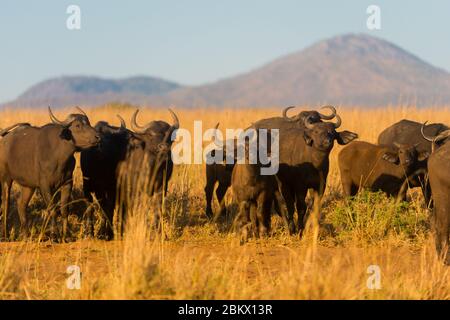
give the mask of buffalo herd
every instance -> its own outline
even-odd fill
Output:
[[[340,129],[343,121],[333,106],[324,106],[329,111],[324,114],[314,110],[304,111],[288,117],[288,111],[295,107],[284,108],[280,116],[254,121],[248,129],[255,130],[257,142],[261,138],[259,132],[263,129],[271,135],[276,133],[278,140],[276,155],[279,166],[275,174],[262,175],[260,170],[269,164],[260,159],[262,144],[258,143],[257,162],[249,162],[249,141],[236,138],[232,141],[222,141],[214,134],[214,141],[218,146],[207,154],[208,157],[222,160],[206,164],[206,216],[214,221],[227,213],[224,198],[229,188],[233,189],[233,197],[238,207],[234,225],[243,243],[250,236],[264,236],[269,234],[272,210],[281,216],[290,234],[303,234],[308,217],[306,199],[308,191],[313,195],[314,205],[319,205],[326,188],[329,169],[329,155],[336,143],[344,146],[337,156],[344,196],[353,196],[362,189],[381,191],[400,200],[405,200],[408,188],[421,187],[427,208],[433,209],[431,217],[437,253],[442,256],[446,255],[448,248],[450,220],[450,145],[450,129],[443,124],[424,124],[404,119],[387,128],[379,134],[377,144],[355,140],[358,134]],[[127,201],[136,193],[144,191],[152,202],[152,223],[157,230],[160,226],[163,198],[166,194],[173,169],[171,146],[180,123],[176,114],[169,108],[173,123],[157,120],[142,125],[138,124],[138,108],[131,117],[131,129],[127,128],[124,119],[118,115],[120,126],[113,126],[102,120],[92,127],[84,111],[77,107],[77,113],[69,114],[65,120],[58,120],[49,107],[50,124],[38,127],[25,123],[18,123],[0,131],[0,171],[2,226],[3,240],[8,236],[8,215],[12,182],[16,182],[20,190],[17,206],[21,235],[28,235],[30,228],[27,206],[37,188],[49,210],[51,239],[66,241],[68,234],[68,208],[71,195],[76,152],[80,152],[84,196],[88,203],[97,202],[105,214],[106,222],[97,236],[104,239],[112,239],[119,230],[113,228],[114,213],[119,212],[126,218]],[[85,236],[93,236],[93,206],[89,206],[85,213]],[[265,151],[273,162],[274,151],[272,143],[267,143]],[[215,192],[220,210],[214,214],[212,204]],[[61,215],[61,226],[56,225],[57,212]],[[239,148],[243,149],[243,159],[239,159]]]

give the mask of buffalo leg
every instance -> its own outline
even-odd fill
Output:
[[[104,231],[103,233],[105,237],[105,239],[110,240],[114,239],[114,213],[115,207],[116,191],[113,187],[111,190],[109,190],[105,196],[106,197],[103,202],[103,206],[106,217],[105,222]]]
[[[357,188],[355,188],[352,182],[344,179],[342,179],[342,185],[344,196],[348,197],[353,196],[357,193],[353,191]]]
[[[220,183],[219,181],[219,184],[216,190],[216,196],[218,200],[220,209],[219,212],[219,216],[225,216],[227,211],[226,209],[225,200],[224,198],[229,187],[229,185],[228,184]]]
[[[305,227],[305,220],[306,210],[307,208],[305,200],[307,192],[307,190],[305,189],[300,189],[296,191],[296,196],[295,194],[296,200],[296,207],[298,218],[297,222],[299,235],[301,236],[303,231]]]
[[[437,254],[441,257],[445,259],[447,255],[448,246],[449,242],[449,235],[450,219],[448,213],[443,206],[439,206],[435,205],[434,224],[434,232],[435,242]]]
[[[294,196],[290,189],[286,185],[282,185],[281,188],[281,192],[285,201],[286,205],[287,213],[288,228],[291,235],[295,234],[296,230],[295,231],[294,214],[295,209],[294,206]]]
[[[90,179],[87,179],[83,180],[83,190],[84,196],[87,201],[89,204],[84,214],[84,226],[85,224],[84,231],[84,236],[88,238],[94,236],[93,219],[94,206],[93,205],[93,198],[92,193],[96,194],[95,193]],[[98,200],[98,195],[97,198]]]
[[[431,188],[428,177],[427,175],[424,182],[424,186],[422,187],[422,191],[426,206],[430,209],[434,208],[433,207],[433,202]]]
[[[250,203],[247,201],[243,201],[240,203],[239,212],[236,221],[236,229],[237,231],[240,235],[240,242],[241,244],[245,243],[248,239],[249,235],[250,219]]]
[[[8,181],[7,181],[2,184],[2,209],[3,225],[3,229],[5,241],[8,238],[7,221],[8,214],[9,210],[10,190],[12,182]]]
[[[286,226],[289,226],[288,214],[282,203],[283,203],[283,200],[281,194],[277,188],[274,192],[274,199],[273,199],[275,210],[276,211],[278,215],[282,217],[284,222]]]
[[[259,197],[257,201],[257,210],[258,228],[258,232],[260,237],[264,237],[267,236],[270,230],[271,206],[272,208],[272,199],[269,199],[269,197],[264,191]]]
[[[213,217],[212,204],[212,200],[214,191],[214,187],[215,183],[214,182],[212,183],[209,181],[208,180],[204,190],[205,191],[206,201],[206,211],[205,213],[208,218],[212,218]]]
[[[67,183],[61,187],[61,196],[60,200],[61,206],[60,210],[63,221],[62,234],[62,241],[65,242],[66,240],[68,229],[68,204],[70,197],[72,189],[72,183]]]
[[[57,236],[56,231],[56,214],[55,210],[52,206],[52,194],[50,187],[44,185],[40,187],[40,190],[46,204],[48,211],[49,209],[50,229],[50,236],[52,240],[56,240]]]
[[[33,188],[23,186],[22,185],[20,194],[17,205],[20,222],[21,223],[20,232],[23,237],[26,237],[28,233],[28,227],[26,210],[30,200],[34,193],[35,189]]]

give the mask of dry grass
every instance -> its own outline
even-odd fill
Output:
[[[274,216],[274,233],[270,238],[252,241],[241,247],[237,238],[228,232],[229,220],[217,225],[204,219],[204,165],[182,165],[176,167],[170,186],[170,194],[166,200],[163,237],[157,237],[146,225],[149,209],[142,198],[130,215],[123,240],[107,242],[94,240],[80,240],[67,244],[54,244],[32,240],[0,243],[0,299],[344,299],[450,299],[450,269],[437,261],[429,232],[428,213],[418,192],[411,192],[412,203],[399,205],[379,194],[363,194],[353,201],[342,199],[336,157],[341,147],[336,146],[331,155],[331,168],[322,209],[323,222],[317,238],[312,231],[300,239],[288,235],[279,218]],[[342,129],[358,132],[361,140],[375,142],[380,131],[394,122],[406,117],[412,120],[450,123],[450,109],[446,108],[417,110],[413,108],[388,107],[383,109],[366,110],[338,108],[343,120]],[[251,121],[281,114],[279,109],[211,110],[191,110],[175,108],[183,127],[192,130],[194,120],[203,120],[203,129],[213,127],[219,120],[222,128],[246,128]],[[46,111],[7,110],[0,113],[0,128],[15,122],[28,121],[39,126],[49,121]],[[85,108],[93,124],[100,119],[118,124],[115,114],[119,113],[128,121],[134,109],[126,106],[108,106],[100,108]],[[83,271],[81,290],[69,290],[66,286],[66,268],[70,265],[79,265]],[[381,290],[371,290],[366,287],[369,265],[379,265],[381,269]],[[143,109],[138,119],[142,122],[157,119],[169,120],[170,116],[166,110]],[[74,205],[71,227],[78,231],[83,210],[83,205]],[[31,204],[32,215],[38,217],[44,210],[41,198],[35,194]],[[75,174],[75,200],[81,196],[81,174],[77,166]],[[231,195],[226,198],[232,208]],[[57,115],[64,116],[66,112],[60,111]]]

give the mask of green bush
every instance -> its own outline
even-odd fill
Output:
[[[330,206],[330,210],[326,216],[325,222],[332,225],[335,231],[337,239],[342,241],[351,240],[359,240],[364,242],[371,243],[385,239],[389,236],[394,235],[404,240],[416,241],[424,238],[428,229],[428,214],[427,209],[421,207],[421,204],[417,202],[402,202],[396,203],[395,199],[386,197],[384,193],[380,192],[375,193],[366,191],[360,193],[354,197],[342,200],[338,200],[335,204]]]

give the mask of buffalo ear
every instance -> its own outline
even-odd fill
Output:
[[[399,164],[399,158],[397,154],[391,152],[387,152],[383,154],[382,159],[394,164]]]
[[[424,152],[420,152],[418,156],[418,160],[420,161],[424,161],[425,160],[429,157],[430,153],[427,151],[422,151]]]
[[[72,134],[69,128],[63,128],[63,129],[60,134],[60,138],[66,140],[72,140]]]
[[[357,138],[358,138],[358,134],[345,130],[346,131],[338,132],[337,133],[337,137],[336,139],[339,145],[345,145]]]
[[[313,142],[312,138],[310,137],[306,131],[306,129],[303,133],[303,136],[305,141],[308,146],[312,146]]]

